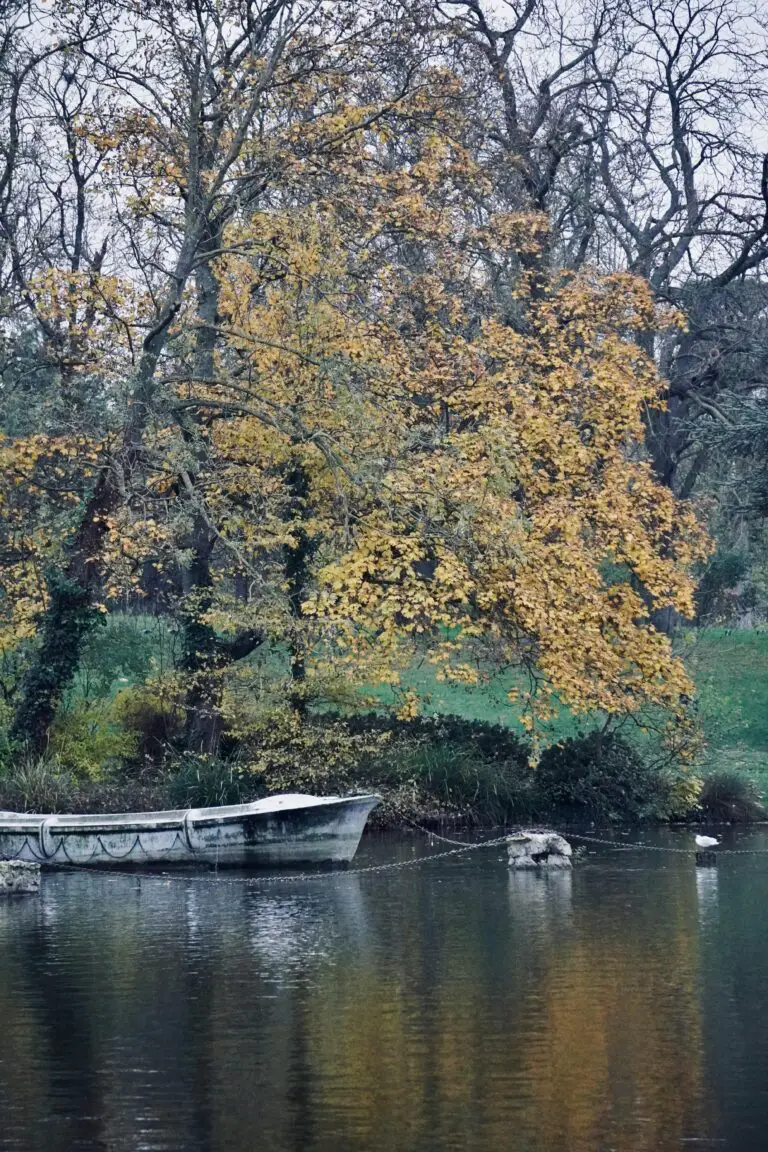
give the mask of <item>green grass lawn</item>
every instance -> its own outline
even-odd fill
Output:
[[[681,647],[687,665],[697,685],[699,714],[708,740],[706,770],[712,771],[723,768],[738,768],[753,776],[764,795],[768,795],[768,631],[707,629],[689,635]]]
[[[405,687],[415,689],[423,699],[423,714],[451,714],[478,721],[508,726],[521,736],[526,732],[519,718],[520,712],[507,696],[511,689],[525,690],[527,684],[517,672],[484,677],[474,686],[438,681],[432,665],[425,659],[403,677]],[[545,730],[552,740],[558,740],[573,734],[578,728],[578,720],[564,707],[555,719],[546,725]],[[386,704],[394,701],[393,694],[386,689],[376,693]]]
[[[697,707],[707,740],[704,773],[724,769],[739,769],[754,777],[764,795],[768,798],[768,631],[708,629],[683,634],[677,645],[697,686]],[[517,712],[505,694],[518,682],[512,674],[493,678],[475,688],[437,682],[427,661],[409,674],[408,683],[427,697],[425,712],[452,713],[469,718],[508,725],[517,731],[522,731]],[[579,725],[573,716],[564,709],[557,719],[547,726],[544,734],[546,740],[557,740],[572,734]],[[590,727],[589,720],[585,717],[581,726]]]
[[[683,633],[676,644],[697,685],[697,708],[708,741],[704,772],[734,768],[753,776],[764,795],[768,798],[768,631],[708,629]],[[80,674],[79,692],[83,692],[88,681],[121,676],[112,682],[112,693],[125,684],[142,680],[148,672],[173,664],[173,637],[164,621],[146,617],[112,617],[103,633],[99,634]],[[518,733],[524,732],[515,706],[506,697],[510,688],[524,686],[514,673],[489,677],[474,687],[436,681],[433,667],[425,660],[412,668],[405,683],[417,690],[424,700],[423,713],[453,714],[472,719],[507,725]],[[565,708],[541,734],[545,744],[573,734],[580,724]],[[258,655],[266,674],[285,675],[285,661],[277,653]],[[385,704],[394,702],[391,691],[382,688],[374,694]],[[596,718],[584,717],[580,727],[591,727]]]

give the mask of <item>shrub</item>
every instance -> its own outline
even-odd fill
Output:
[[[237,755],[243,765],[243,770],[263,776],[267,790],[273,792],[288,789],[328,794],[346,790],[358,785],[373,757],[388,743],[390,738],[387,732],[354,732],[346,720],[334,716],[303,717],[287,705],[271,709],[252,722],[240,742]]]
[[[418,744],[448,747],[461,750],[489,763],[514,765],[522,771],[528,767],[531,753],[530,745],[506,727],[451,715],[402,719],[390,714],[367,713],[350,717],[347,722],[351,733],[390,733],[394,742],[411,745]]]
[[[20,759],[0,773],[0,809],[49,813],[64,812],[82,813],[105,812],[120,812],[163,809],[169,806],[168,779],[155,775],[137,771],[127,775],[117,769],[96,778],[79,775],[66,769],[56,758],[49,756],[32,759]]]
[[[348,722],[351,732],[389,736],[389,742],[364,758],[365,775],[384,793],[384,804],[375,814],[376,823],[394,822],[405,814],[430,823],[447,819],[489,824],[501,824],[526,817],[531,812],[531,772],[529,767],[530,747],[506,727],[449,716],[405,718],[370,713],[351,717]]]
[[[59,712],[51,730],[49,746],[52,756],[65,769],[84,776],[97,776],[105,770],[135,755],[137,743],[135,734],[124,728],[113,704],[91,703],[84,700],[78,700]]]
[[[531,772],[526,763],[524,767],[514,760],[497,760],[461,745],[455,746],[445,743],[422,743],[412,747],[402,742],[392,748],[393,769],[372,773],[373,779],[389,779],[401,793],[403,789],[417,801],[417,807],[431,818],[438,814],[445,816],[459,816],[474,823],[504,824],[527,816],[531,809]]]
[[[761,802],[759,793],[753,781],[733,771],[726,770],[712,774],[704,780],[698,803],[702,814],[709,820],[715,822],[749,822],[764,819],[765,810]]]
[[[12,709],[9,703],[0,696],[0,773],[6,765],[12,763],[15,753],[9,737],[9,731],[12,720]]]
[[[152,662],[154,644],[151,618],[123,616],[118,614],[106,616],[104,622],[105,626],[91,633],[84,647],[78,668],[77,687],[79,692],[85,699],[104,698],[109,696],[113,684],[121,677],[133,681],[143,681],[149,672]]]
[[[77,786],[73,774],[62,767],[60,763],[51,757],[40,757],[32,759],[21,759],[12,769],[7,769],[0,777],[0,808],[11,811],[25,811],[47,813],[71,810],[70,800]]]
[[[184,713],[177,699],[172,682],[163,681],[125,689],[118,694],[114,701],[113,712],[117,722],[130,734],[134,743],[133,755],[142,761],[158,765],[164,762],[183,729]]]
[[[579,818],[584,816],[597,821],[664,819],[686,814],[695,801],[699,785],[694,777],[683,771],[661,770],[647,765],[637,750],[617,733],[595,731],[557,743],[544,751],[535,774],[535,794],[539,811]]]
[[[711,624],[721,621],[727,622],[750,607],[754,607],[754,590],[750,588],[742,589],[749,574],[749,558],[745,553],[732,551],[718,551],[710,560],[700,579],[695,595],[697,624]]]

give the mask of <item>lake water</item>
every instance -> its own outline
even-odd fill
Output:
[[[704,1148],[748,1152],[768,1149],[768,856],[724,856],[717,869],[696,870],[692,857],[643,851],[592,855],[569,875],[511,875],[499,849],[486,849],[414,868],[257,887],[235,882],[77,875],[45,875],[41,896],[0,903],[0,1149],[10,1152],[288,1152],[496,1152],[651,1152]],[[373,838],[364,842],[356,864],[370,864],[435,851],[416,837]],[[735,846],[768,849],[768,835],[764,830],[741,834]],[[688,831],[643,835],[656,844],[691,844]]]

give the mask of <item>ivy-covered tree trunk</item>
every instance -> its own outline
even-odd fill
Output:
[[[47,575],[49,609],[45,617],[39,652],[24,683],[24,690],[12,724],[11,737],[13,741],[39,753],[46,745],[50,729],[63,694],[72,681],[78,669],[84,645],[89,635],[104,619],[103,614],[94,612],[89,586],[54,570]]]
[[[191,272],[199,237],[190,237],[177,263],[178,275],[152,330],[146,338],[129,406],[118,466],[104,468],[81,512],[79,523],[66,548],[66,561],[59,573],[49,581],[51,588],[62,591],[50,594],[41,626],[42,641],[23,680],[12,726],[13,736],[35,754],[45,749],[49,728],[63,694],[69,686],[76,671],[85,641],[102,614],[97,605],[97,597],[101,587],[99,561],[110,518],[124,500],[120,476],[131,473],[140,464],[144,433],[153,406],[157,363],[166,344],[168,328],[179,307],[184,286]]]
[[[164,313],[164,321],[147,340],[137,379],[137,385],[123,440],[120,468],[107,467],[100,475],[92,494],[83,507],[79,524],[66,548],[67,561],[58,574],[49,579],[49,597],[42,623],[42,641],[23,680],[12,727],[13,736],[33,752],[41,752],[47,743],[47,733],[62,695],[72,681],[87,637],[102,614],[97,607],[97,595],[100,589],[99,559],[111,516],[123,501],[119,474],[135,468],[140,458],[144,430],[149,416],[156,365],[165,341],[165,332],[177,308],[169,304]]]
[[[182,631],[182,651],[181,668],[186,675],[184,745],[187,750],[199,753],[215,753],[220,733],[221,680],[216,632],[204,618],[212,606],[213,586],[211,559],[215,539],[204,515],[201,496],[197,489],[197,473],[206,453],[195,418],[185,415],[180,419],[182,435],[190,456],[190,465],[182,479],[181,488],[190,504],[191,527],[184,545],[191,558],[181,574],[180,616]],[[195,336],[194,372],[202,380],[212,378],[215,366],[216,327],[219,293],[218,281],[210,268],[202,264],[196,274],[197,311],[197,328]],[[207,232],[201,250],[215,251],[221,245],[221,228]]]
[[[108,526],[108,516],[118,503],[114,478],[108,470],[100,475],[82,514],[79,526],[68,546],[69,563],[62,570],[49,570],[46,574],[48,601],[42,622],[40,643],[21,684],[10,732],[12,740],[34,754],[42,752],[47,745],[50,728],[61,700],[76,674],[85,643],[95,628],[104,622],[104,615],[95,606],[95,592],[100,586],[97,558]]]
[[[56,707],[75,673],[84,642],[98,616],[99,560],[109,520],[125,499],[122,478],[141,470],[145,432],[157,405],[157,367],[167,345],[169,331],[180,310],[190,277],[206,264],[206,254],[200,251],[207,236],[220,234],[221,223],[242,203],[243,183],[253,184],[252,173],[244,178],[235,169],[292,34],[285,28],[273,33],[284,14],[286,0],[273,0],[257,14],[249,10],[242,28],[211,6],[205,28],[201,25],[198,36],[180,37],[172,11],[168,23],[159,7],[153,16],[159,39],[151,70],[167,68],[167,73],[185,77],[187,89],[156,101],[148,116],[163,124],[163,147],[183,171],[182,213],[169,215],[181,221],[180,234],[173,224],[168,250],[177,253],[151,317],[127,400],[122,440],[113,466],[104,470],[90,499],[82,507],[78,526],[69,541],[60,577],[53,583],[63,591],[50,595],[41,628],[42,641],[23,681],[12,731],[34,752],[43,749]],[[135,75],[136,84],[151,101],[153,86],[140,69]],[[154,246],[143,269],[154,279],[157,269]],[[129,65],[121,65],[117,73],[121,86],[130,72]],[[252,62],[261,58],[264,66],[254,71]],[[207,38],[212,31],[214,48]],[[233,68],[241,74],[233,80]]]
[[[218,650],[216,632],[204,619],[212,604],[212,580],[209,560],[212,542],[201,517],[196,515],[193,528],[192,559],[182,576],[184,587],[180,615],[182,631],[181,669],[185,675],[184,707],[185,711],[184,745],[187,750],[199,753],[212,753],[216,751],[220,732],[219,707],[221,696],[221,677],[218,673]]]
[[[222,729],[221,703],[226,669],[252,652],[264,642],[267,635],[260,630],[244,630],[230,640],[224,640],[217,636],[214,629],[200,619],[199,610],[182,619],[183,635],[183,648],[181,666],[187,677],[184,706],[185,710],[184,747],[189,752],[211,755],[217,753]],[[206,599],[204,595],[197,600],[201,608]]]

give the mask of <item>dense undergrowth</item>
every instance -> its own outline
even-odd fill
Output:
[[[371,821],[383,827],[408,822],[486,826],[533,821],[660,821],[676,819],[747,820],[763,816],[759,788],[747,774],[713,761],[703,775],[672,757],[654,758],[633,725],[620,731],[604,724],[553,736],[536,754],[523,731],[472,716],[444,714],[405,719],[385,710],[356,712],[340,692],[334,704],[315,709],[293,707],[275,668],[258,670],[259,692],[252,683],[224,724],[216,755],[196,755],[183,751],[183,714],[173,690],[173,639],[151,623],[119,618],[93,640],[84,658],[78,686],[55,721],[46,756],[30,758],[0,737],[0,809],[40,811],[113,811],[192,807],[240,802],[287,790],[324,794],[375,791],[383,798]]]
[[[244,741],[234,742],[229,755],[206,756],[168,751],[162,756],[147,756],[147,732],[122,729],[114,737],[122,752],[131,741],[134,756],[115,757],[98,771],[82,771],[87,755],[79,748],[79,758],[65,755],[72,743],[59,744],[62,752],[30,761],[20,759],[0,772],[0,808],[41,811],[113,811],[204,806],[249,801],[277,791],[296,790],[322,794],[375,791],[383,798],[372,823],[388,827],[411,820],[429,824],[501,825],[537,819],[612,821],[659,820],[684,817],[694,811],[697,788],[687,770],[649,768],[621,735],[592,732],[546,749],[536,769],[531,766],[531,748],[506,728],[451,716],[407,721],[371,714],[349,718],[325,715],[302,720],[286,710],[270,716],[256,746]]]

